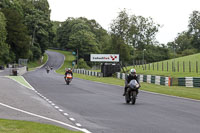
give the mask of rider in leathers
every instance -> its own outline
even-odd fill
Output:
[[[65,76],[66,79],[67,74],[71,74],[73,78],[73,74],[71,68],[67,68],[69,69],[66,69]]]
[[[125,86],[123,96],[125,96],[128,86],[128,85],[130,82],[130,81],[134,79],[138,82],[139,86],[139,87],[136,91],[137,95],[138,93],[138,89],[141,87],[139,81],[138,76],[136,74],[136,70],[135,69],[131,69],[130,72],[131,73],[127,75],[125,81]]]

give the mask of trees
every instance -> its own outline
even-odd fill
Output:
[[[118,17],[115,19],[111,25],[111,33],[115,34],[123,38],[124,42],[129,45],[133,45],[133,47],[139,50],[143,50],[147,45],[151,45],[155,44],[155,36],[158,31],[158,27],[159,29],[160,25],[154,23],[152,18],[145,18],[141,16],[131,15],[130,17],[129,15],[125,9],[120,12],[119,13]]]
[[[5,14],[6,14],[5,16],[7,20],[7,25],[6,27],[8,34],[6,42],[8,43],[11,49],[11,53],[12,51],[15,55],[16,59],[23,58],[27,58],[29,53],[30,43],[30,37],[28,35],[27,31],[27,27],[23,24],[23,20],[21,15],[14,9],[10,8],[6,8],[1,11]]]
[[[130,60],[131,56],[133,56],[138,59],[140,52],[148,46],[152,46],[156,44],[155,36],[158,31],[159,25],[154,23],[152,18],[145,18],[141,16],[132,15],[130,16],[125,9],[121,11],[120,10],[119,14],[115,20],[113,20],[113,22],[111,25],[111,35],[116,37],[113,38],[112,36],[112,46],[115,47],[114,45],[116,45],[117,48],[124,48],[122,52],[121,50],[122,53],[120,53],[120,59],[124,61]],[[136,50],[137,51],[131,53],[135,55],[130,55],[132,50]],[[117,52],[117,50],[114,52],[119,53],[119,49]]]
[[[192,54],[196,53],[200,51],[200,12],[198,11],[193,11],[189,18],[188,30],[182,32],[178,34],[179,35],[175,38],[173,42],[170,42],[167,44],[170,49],[174,49],[176,53],[180,56],[183,56]]]
[[[198,11],[193,11],[193,12],[190,16],[189,20],[189,24],[188,26],[189,28],[188,33],[192,36],[192,40],[191,42],[193,47],[199,50],[197,51],[200,51],[200,12]]]
[[[48,2],[47,0],[11,0],[1,0],[0,3],[0,9],[4,14],[6,18],[7,25],[6,28],[8,34],[6,40],[6,41],[10,47],[10,53],[12,61],[16,61],[20,58],[29,58],[30,60],[34,60],[40,58],[42,54],[44,54],[45,51],[52,42],[53,44],[53,39],[55,35],[53,32],[52,28],[52,24],[50,20],[50,12]]]
[[[5,19],[6,20],[4,15],[1,11],[0,13],[0,64],[4,64],[8,62],[9,58],[9,47],[7,43],[6,42],[6,37],[7,33],[6,28],[6,23]]]
[[[106,42],[104,39],[105,36],[108,36],[107,32],[94,20],[88,20],[85,18],[79,17],[81,18],[69,18],[63,23],[61,27],[58,28],[57,33],[57,39],[61,48],[74,50],[74,51],[78,50],[79,52],[79,57],[83,57],[85,55],[83,54],[98,53],[102,53],[104,44],[106,44]]]
[[[53,38],[55,34],[53,32],[53,28],[52,30],[53,25],[50,20],[50,14],[49,5],[47,0],[40,0],[36,1],[24,0],[19,0],[21,5],[22,5],[24,13],[24,22],[27,26],[29,31],[29,35],[32,36],[32,45],[38,47],[41,51],[43,55],[45,51],[48,47],[50,45],[53,43]]]

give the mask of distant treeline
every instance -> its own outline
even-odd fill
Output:
[[[95,53],[96,54],[101,53],[106,54],[110,53],[116,54],[120,54],[120,61],[126,64],[132,64],[133,60],[143,60],[143,58],[148,62],[152,62],[159,61],[181,56],[197,53],[200,49],[200,12],[196,11],[193,11],[189,18],[188,30],[177,35],[173,42],[169,42],[166,44],[160,44],[155,37],[161,25],[155,23],[152,18],[146,18],[142,16],[131,15],[127,13],[126,9],[121,10],[116,18],[111,23],[108,32],[99,24],[94,19],[90,20],[83,17],[75,18],[71,17],[67,18],[65,22],[50,21],[50,12],[49,5],[47,0],[38,0],[40,1],[32,0],[1,0],[0,5],[0,64],[4,64],[16,61],[20,58],[26,58],[30,60],[36,60],[40,58],[48,47],[52,47],[74,51],[78,51],[79,59],[83,58],[85,54]]]

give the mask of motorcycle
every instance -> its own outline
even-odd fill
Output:
[[[67,74],[65,78],[64,76],[66,84],[69,85],[69,84],[72,80],[72,75],[71,74]]]
[[[132,104],[135,104],[137,95],[137,92],[139,88],[139,85],[136,80],[133,79],[133,81],[132,79],[128,85],[127,92],[126,90],[125,100],[128,105],[131,101]]]

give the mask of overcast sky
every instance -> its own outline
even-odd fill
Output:
[[[200,11],[200,0],[48,0],[50,6],[51,12],[51,20],[64,21],[69,17],[75,17],[73,18],[81,17],[85,17],[88,19],[95,19],[104,29],[109,30],[110,24],[112,20],[116,18],[119,12],[125,8],[128,10],[129,15],[140,15],[144,17],[149,17],[153,18],[153,21],[164,26],[158,30],[159,32],[156,37],[160,43],[166,43],[170,41],[173,41],[177,34],[188,29],[188,23],[190,14],[195,10]]]

